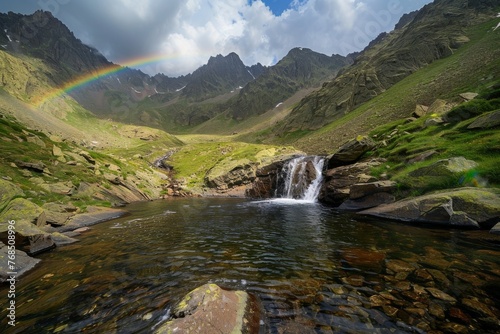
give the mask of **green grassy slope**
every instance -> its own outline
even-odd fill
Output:
[[[366,134],[381,125],[411,116],[417,104],[429,105],[438,98],[457,100],[458,94],[468,91],[479,91],[500,79],[500,29],[492,30],[500,21],[498,17],[483,24],[471,28],[466,32],[471,41],[457,50],[453,55],[435,62],[427,66],[404,79],[377,97],[317,131],[300,131],[288,133],[280,137],[272,137],[272,131],[260,133],[256,137],[264,142],[269,142],[293,145],[310,153],[332,153],[344,143],[360,134]]]

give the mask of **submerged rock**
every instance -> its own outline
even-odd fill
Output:
[[[207,284],[197,288],[189,293],[184,298],[175,308],[173,312],[173,319],[162,325],[155,332],[155,334],[172,333],[202,333],[206,334],[237,333],[258,333],[260,325],[260,313],[255,300],[252,296],[243,291],[234,291],[224,290],[215,284]]]

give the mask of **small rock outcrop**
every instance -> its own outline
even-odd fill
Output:
[[[374,208],[359,212],[359,214],[413,223],[429,223],[443,225],[476,228],[490,228],[500,220],[500,196],[493,192],[485,189],[473,188],[459,188],[454,190],[448,190],[436,193],[399,201],[395,203],[379,206]]]
[[[256,173],[256,177],[250,188],[246,192],[246,196],[252,198],[266,199],[274,197],[275,195],[277,180],[282,169],[286,161],[278,161],[271,164],[258,169],[257,169]]]
[[[221,166],[216,166],[208,172],[205,181],[208,187],[217,189],[219,192],[223,192],[238,186],[250,184],[256,178],[256,164],[246,160],[241,161],[237,160]]]
[[[488,129],[500,126],[500,110],[495,110],[497,111],[490,112],[483,115],[477,118],[473,123],[468,126],[468,129]]]
[[[44,251],[56,247],[50,235],[41,229],[46,223],[46,216],[44,210],[38,206],[27,200],[22,198],[17,198],[12,200],[0,215],[0,240],[7,241],[8,225],[8,221],[14,221],[16,236],[16,248],[26,252],[30,255],[34,255]]]
[[[339,209],[356,211],[371,208],[376,206],[395,202],[395,196],[391,194],[396,188],[397,184],[392,181],[375,181],[377,182],[359,183],[355,184],[350,187],[349,195],[349,199],[340,205]]]
[[[355,163],[360,159],[362,155],[371,150],[376,146],[375,142],[370,138],[366,136],[358,136],[358,137],[350,141],[345,144],[329,159],[327,167],[330,169]]]
[[[458,95],[465,101],[469,101],[474,99],[479,95],[478,93],[470,92],[466,92]]]
[[[202,333],[206,334],[237,333],[259,333],[260,312],[255,297],[243,291],[231,291],[222,289],[215,284],[207,284],[195,289],[185,296],[183,300],[176,306],[173,312],[173,318],[161,326],[154,332],[155,334],[178,333]]]

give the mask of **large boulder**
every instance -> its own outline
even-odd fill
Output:
[[[42,207],[46,213],[46,223],[55,226],[61,226],[65,225],[68,221],[78,210],[78,208],[71,204],[46,203]]]
[[[455,227],[490,228],[500,220],[500,196],[496,193],[487,189],[471,188],[459,188],[452,190],[448,190],[400,201],[359,212],[359,214],[414,223],[430,223]]]
[[[318,199],[323,203],[335,206],[339,206],[345,201],[349,199],[351,186],[360,183],[368,181],[372,181],[371,178],[367,178],[367,176],[370,172],[371,168],[381,165],[381,160],[372,160],[372,161],[357,163],[351,165],[339,167],[327,170],[323,175],[324,177],[324,182]]]
[[[34,255],[53,248],[56,246],[50,235],[42,230],[46,223],[46,215],[44,210],[35,204],[23,198],[17,198],[10,202],[6,209],[0,215],[0,240],[6,242],[8,238],[8,222],[13,220],[16,234],[16,248],[26,252],[30,255]]]
[[[173,314],[173,318],[158,328],[154,334],[179,333],[202,333],[206,334],[237,333],[259,333],[260,312],[255,297],[243,291],[230,291],[222,289],[215,284],[207,284],[197,288],[189,293],[184,298],[174,309]]]
[[[358,136],[358,137],[350,141],[345,144],[329,159],[327,167],[330,169],[341,166],[352,164],[356,162],[360,159],[362,155],[371,150],[376,146],[375,142],[367,136]]]

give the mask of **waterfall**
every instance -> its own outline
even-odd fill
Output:
[[[324,162],[324,158],[317,156],[305,156],[301,157],[295,158],[285,164],[278,178],[277,184],[276,197],[280,198],[301,200],[309,202],[314,202],[317,200],[322,184],[322,173]]]

